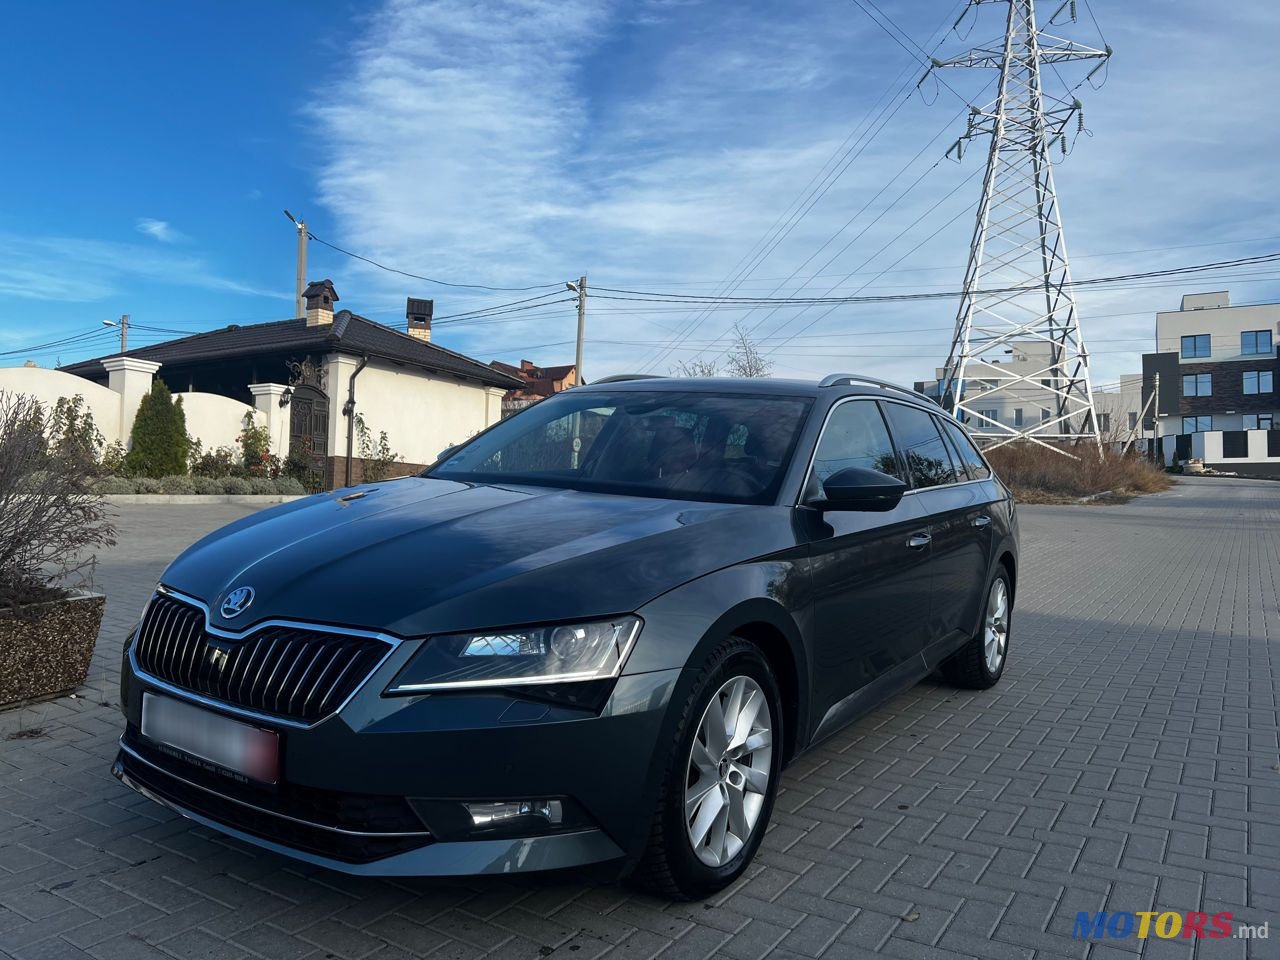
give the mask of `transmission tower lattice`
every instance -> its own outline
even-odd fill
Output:
[[[1090,361],[1080,330],[1050,153],[1056,147],[1066,156],[1068,127],[1074,118],[1079,131],[1084,131],[1080,102],[1046,95],[1041,82],[1041,65],[1109,58],[1111,48],[1095,49],[1057,37],[1037,27],[1033,0],[970,0],[964,11],[990,3],[1008,4],[1005,38],[946,60],[934,60],[933,67],[982,67],[1000,70],[997,99],[982,108],[972,107],[967,132],[952,148],[959,159],[967,142],[980,135],[990,136],[990,149],[953,338],[938,394],[944,407],[967,424],[973,435],[992,447],[1023,439],[1051,446],[1054,440],[1099,440],[1088,367]],[[1049,409],[1035,405],[1019,425],[1010,425],[989,414],[1014,401],[1036,396],[1048,401]],[[1075,0],[1066,0],[1050,20],[1049,25],[1065,14],[1075,20]],[[1024,354],[1014,366],[1007,362],[1010,352]]]

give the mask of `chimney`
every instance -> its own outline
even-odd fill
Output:
[[[333,303],[339,300],[331,280],[312,281],[303,292],[303,296],[306,306],[306,326],[311,327],[332,325],[333,319]]]
[[[434,304],[433,300],[426,299],[406,298],[407,334],[425,342],[431,342],[431,326]]]

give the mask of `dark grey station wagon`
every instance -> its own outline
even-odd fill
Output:
[[[207,535],[170,564],[126,645],[121,698],[127,722],[114,772],[125,783],[193,820],[273,851],[347,873],[378,875],[494,874],[600,864],[630,872],[666,896],[700,898],[732,882],[750,862],[766,829],[783,768],[797,755],[932,671],[963,687],[989,688],[1004,672],[1019,563],[1014,501],[962,427],[917,393],[878,381],[838,374],[821,381],[613,378],[551,397],[447,452],[423,474],[315,496],[266,510]]]

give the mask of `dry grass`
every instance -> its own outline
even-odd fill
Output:
[[[1172,484],[1167,474],[1159,467],[1134,455],[1121,455],[1105,449],[1101,454],[1084,446],[1066,448],[1079,459],[1072,459],[1036,444],[1018,443],[987,451],[986,455],[1002,480],[1012,488],[1019,501],[1027,503],[1064,503],[1111,492],[1123,495],[1151,493],[1167,489]]]

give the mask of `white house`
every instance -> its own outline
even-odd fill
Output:
[[[270,431],[272,451],[283,457],[292,451],[304,455],[327,487],[348,485],[361,479],[358,419],[375,438],[385,430],[391,449],[405,461],[404,470],[419,469],[435,460],[441,449],[464,440],[502,418],[502,396],[524,381],[431,341],[432,300],[409,299],[405,329],[397,330],[345,310],[333,312],[338,296],[331,282],[325,279],[306,288],[306,317],[252,325],[236,325],[69,365],[58,370],[25,367],[0,369],[0,389],[31,394],[50,405],[60,396],[81,395],[107,440],[127,442],[138,405],[156,376],[182,398],[189,431],[207,449],[234,444],[246,413]]]

